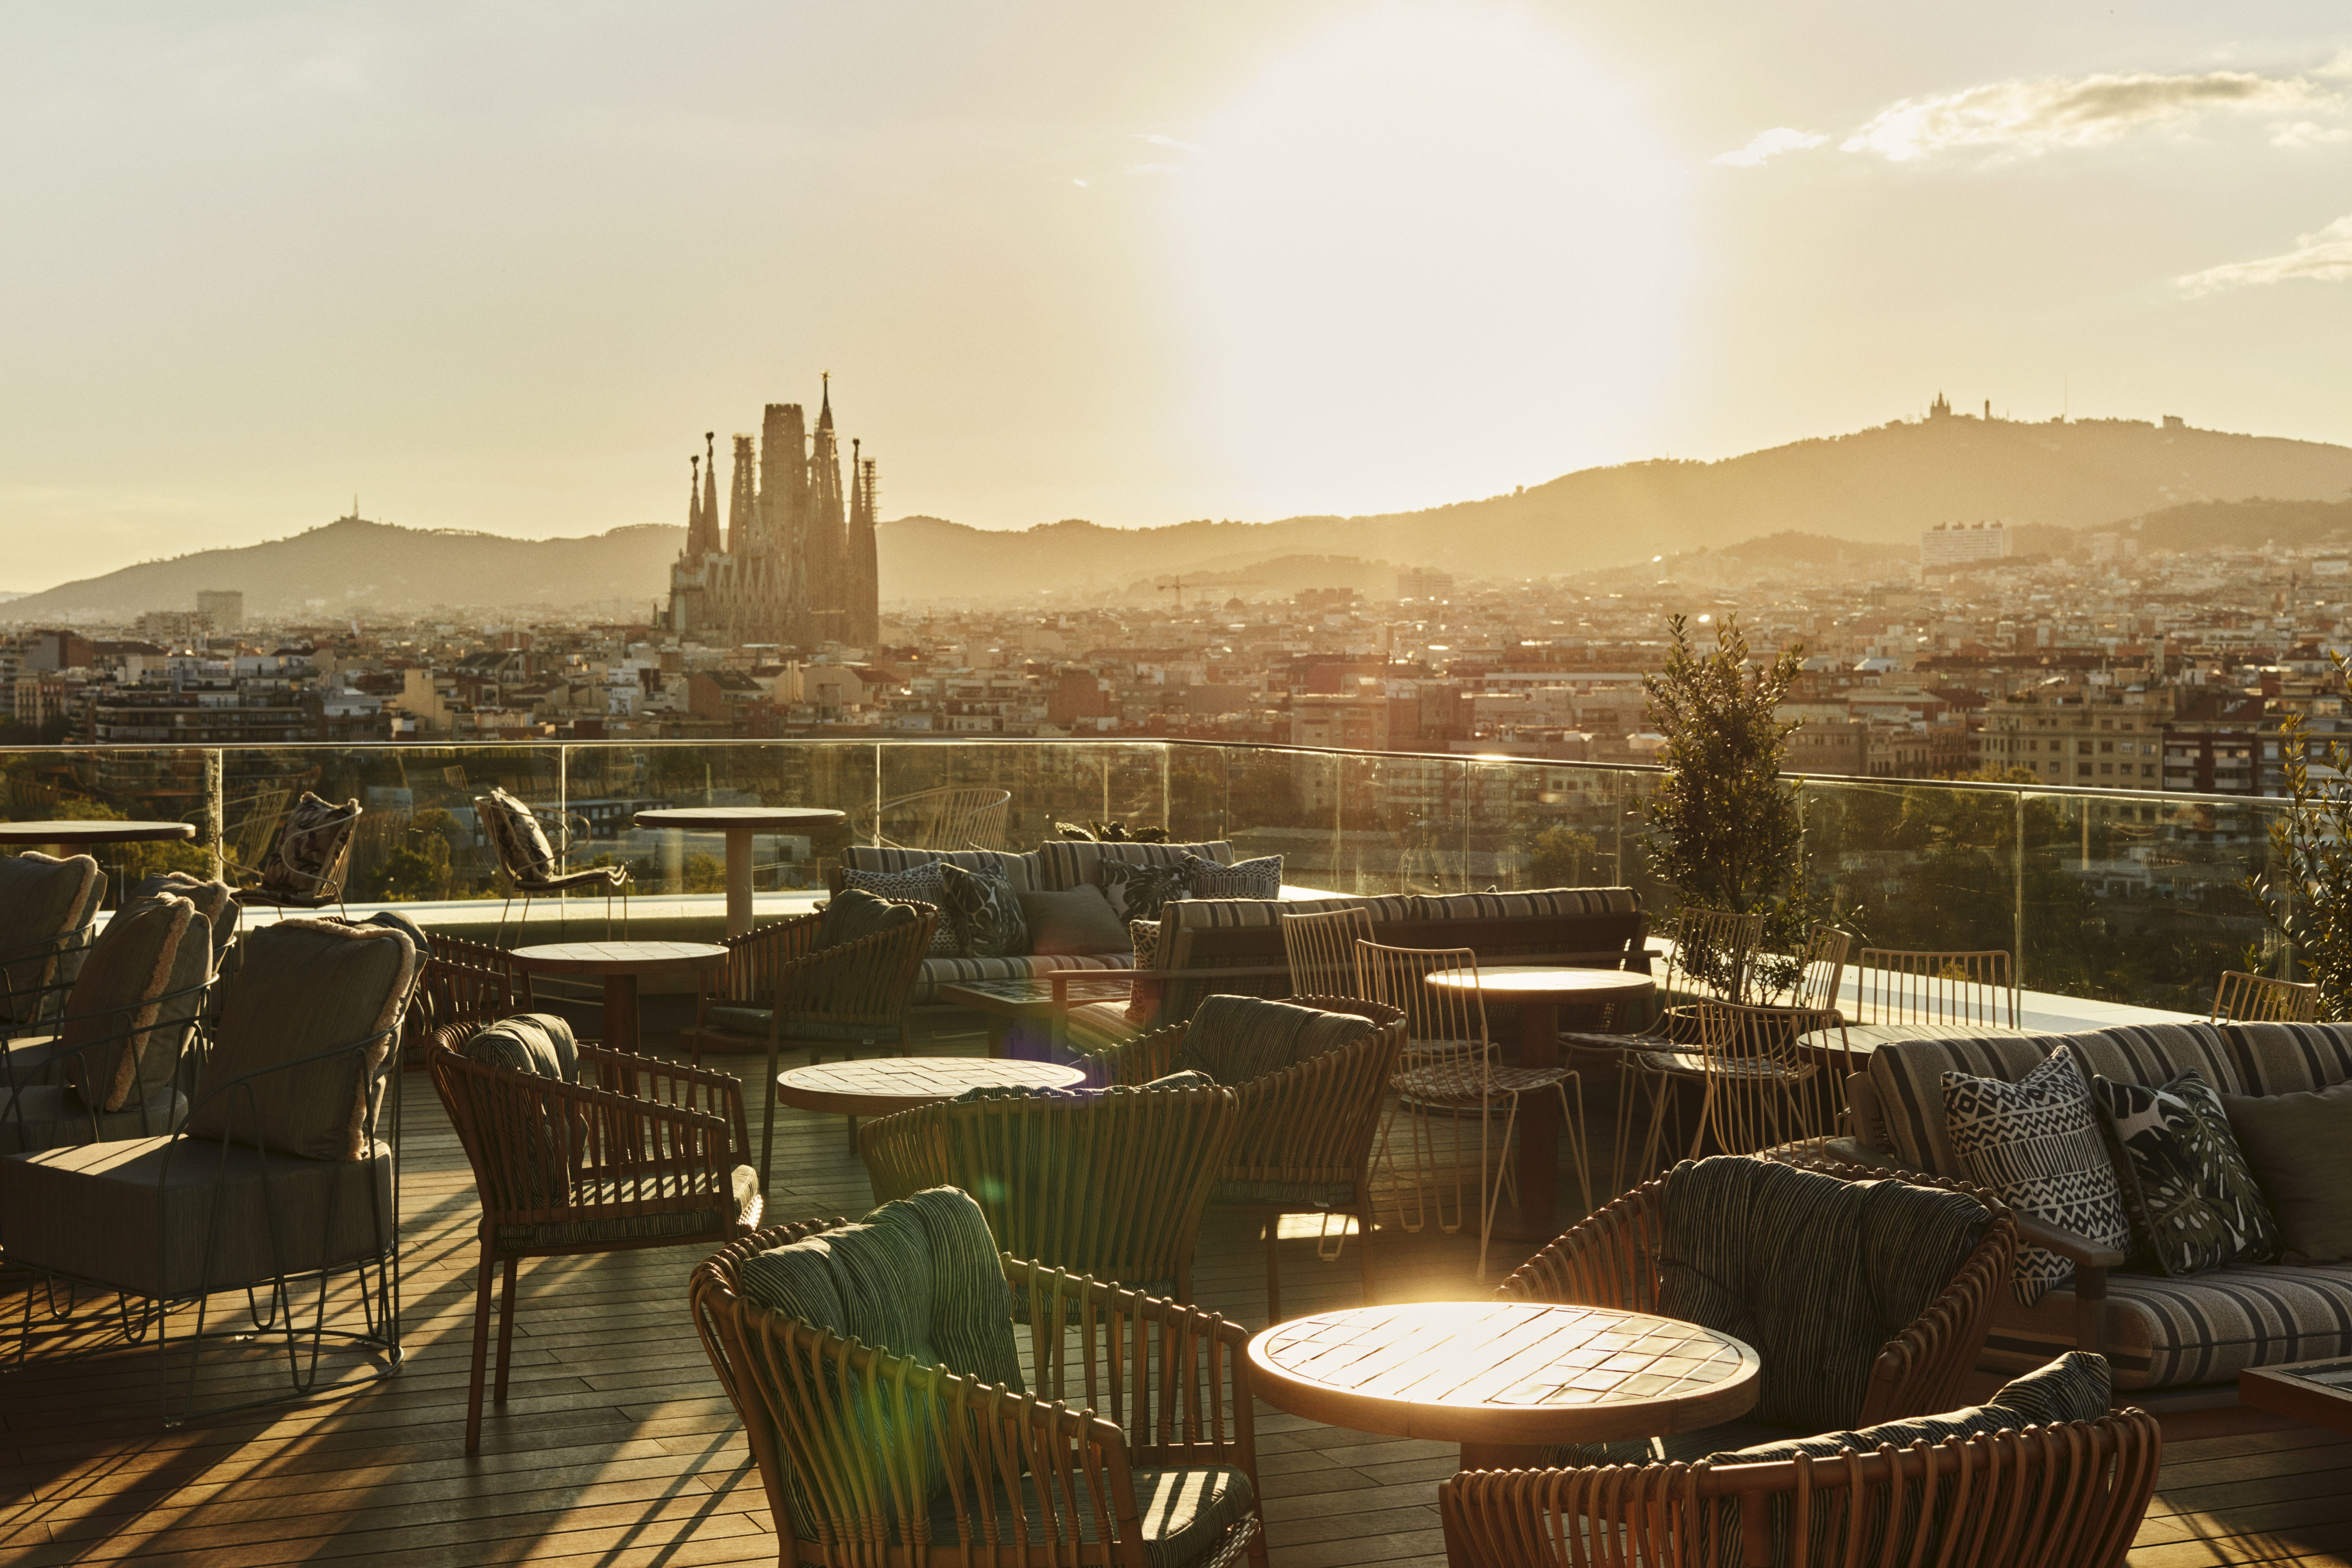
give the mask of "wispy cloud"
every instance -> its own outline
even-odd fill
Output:
[[[1713,164],[1743,167],[1757,166],[1781,153],[1821,146],[1830,139],[1826,134],[1780,127],[1759,132],[1742,148],[1722,153],[1711,160]]]
[[[1841,152],[1874,154],[1900,163],[1971,149],[2003,157],[2031,157],[2059,150],[2094,146],[2156,129],[2183,129],[2212,114],[2269,117],[2273,145],[2297,149],[2352,139],[2340,122],[2352,103],[2341,90],[2312,77],[2216,70],[2200,74],[2107,74],[1985,84],[1942,95],[1906,99],[1887,107],[1838,142]],[[1711,160],[1717,164],[1752,168],[1781,154],[1822,146],[1830,137],[1782,127],[1759,132],[1746,146]],[[2316,78],[2352,77],[2352,50],[2315,71]]]
[[[1152,146],[1170,149],[1197,154],[1206,151],[1202,147],[1162,133],[1133,133],[1135,139]]]
[[[1893,162],[1906,162],[1958,149],[1994,149],[2024,156],[2107,142],[2133,132],[2190,122],[2212,112],[2287,114],[2338,111],[2344,101],[2334,92],[2301,77],[2273,78],[2247,72],[2221,71],[2198,75],[2116,74],[1990,84],[1943,96],[1905,99],[1882,111],[1842,143],[1842,151],[1875,152]]]
[[[2300,236],[2294,248],[2280,255],[2220,266],[2177,278],[2179,287],[2197,295],[2228,288],[2272,284],[2296,279],[2323,282],[2352,281],[2352,214],[2327,225],[2315,234]]]

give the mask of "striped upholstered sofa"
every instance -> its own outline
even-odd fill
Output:
[[[900,872],[934,861],[1002,873],[1015,891],[1063,891],[1092,884],[1105,858],[1145,864],[1174,864],[1192,854],[1229,865],[1234,861],[1232,844],[1223,841],[1178,844],[1048,841],[1037,850],[1021,853],[983,850],[942,852],[875,846],[850,846],[843,852],[843,869],[867,872]],[[939,987],[972,981],[1030,978],[1058,972],[1130,969],[1135,966],[1131,952],[1097,955],[1023,956],[982,958],[936,956],[923,960],[911,1005],[928,1006],[937,1002]]]
[[[1180,900],[1165,904],[1156,927],[1138,922],[1138,951],[1150,953],[1128,999],[1087,1003],[1069,1008],[1065,1019],[1068,1044],[1089,1054],[1108,1050],[1143,1032],[1185,1023],[1206,997],[1223,993],[1282,998],[1292,994],[1279,927],[1280,915],[1362,907],[1370,915],[1375,941],[1405,947],[1469,947],[1489,963],[1540,961],[1648,971],[1647,924],[1637,893],[1630,887],[1591,887],[1440,895],[1348,896],[1284,901],[1226,899]]]
[[[2223,1382],[2247,1367],[2352,1354],[2352,1264],[2237,1266],[2177,1279],[2131,1266],[2084,1267],[2078,1257],[2074,1287],[2053,1289],[2030,1309],[2005,1293],[1996,1312],[1982,1365],[1996,1372],[2027,1370],[2068,1349],[2105,1349],[2122,1388],[2160,1388]],[[1852,1164],[1918,1170],[1968,1179],[1945,1132],[1940,1079],[1948,1070],[2014,1082],[2058,1050],[2071,1051],[2086,1075],[2156,1087],[2192,1068],[2224,1095],[2263,1096],[2322,1090],[2352,1080],[2352,1025],[2185,1022],[2111,1029],[2074,1034],[1941,1038],[1882,1044],[1848,1082],[1853,1134],[1831,1141],[1832,1151]],[[2025,1220],[2026,1242],[2048,1244],[2047,1228]]]

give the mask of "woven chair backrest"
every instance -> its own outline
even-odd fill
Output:
[[[2317,990],[2316,984],[2290,982],[2239,971],[2226,971],[2218,984],[2211,1017],[2211,1022],[2317,1022]]]
[[[1373,929],[1370,911],[1359,906],[1311,914],[1281,915],[1278,924],[1294,997],[1359,997],[1355,947],[1358,942],[1372,940]]]
[[[2010,953],[2004,950],[1955,951],[1949,952],[1864,948],[1854,957],[1857,1003],[1848,1020],[1864,1025],[1898,1024],[2018,1027],[2018,996]]]

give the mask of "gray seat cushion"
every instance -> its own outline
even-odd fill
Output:
[[[186,1098],[168,1083],[112,1112],[93,1112],[79,1094],[62,1085],[32,1084],[13,1092],[0,1088],[0,1154],[11,1154],[106,1141],[163,1135],[173,1131],[187,1108]]]
[[[46,988],[71,984],[80,955],[63,951],[66,940],[87,933],[104,893],[105,880],[94,859],[85,853],[59,860],[35,850],[0,859],[0,1021],[22,1025],[58,1012],[62,995]]]
[[[231,887],[224,881],[200,879],[180,872],[167,872],[146,877],[134,885],[126,904],[166,894],[189,899],[209,929],[211,949],[215,967],[234,936],[240,912]]]
[[[11,1261],[158,1299],[179,1299],[204,1290],[226,1289],[383,1256],[394,1243],[390,1145],[378,1140],[367,1159],[306,1160],[198,1139],[150,1136],[0,1157],[0,1242]]]
[[[223,1005],[215,1044],[199,1081],[187,1130],[195,1136],[263,1141],[271,1149],[310,1159],[359,1158],[362,1151],[366,1073],[387,1054],[419,960],[405,936],[394,929],[285,919],[244,938],[240,963]],[[248,1087],[223,1092],[234,1080],[365,1041],[364,1055],[344,1053],[255,1079]]]
[[[167,893],[146,896],[118,911],[93,943],[68,998],[57,1042],[62,1081],[77,1090],[86,1103],[106,1111],[119,1111],[172,1077],[182,1044],[203,1001],[194,988],[203,985],[211,969],[210,932],[189,900]]]
[[[898,926],[914,924],[919,916],[909,904],[891,901],[904,895],[894,894],[887,897],[853,886],[831,897],[823,914],[816,946],[819,950],[843,946]],[[937,905],[939,897],[924,901]]]

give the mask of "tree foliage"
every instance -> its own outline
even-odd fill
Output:
[[[2317,988],[2321,1017],[2336,1020],[2352,1018],[2352,745],[2340,738],[2313,737],[2305,716],[2290,713],[2281,719],[2279,753],[2288,807],[2270,826],[2273,873],[2249,874],[2243,885],[2256,898],[2270,926],[2284,940]],[[2330,649],[2339,683],[2352,698],[2352,661]]]
[[[1661,781],[1646,804],[1650,868],[1673,891],[1679,905],[1765,915],[1763,953],[1751,970],[1768,992],[1788,988],[1809,927],[1832,913],[1828,898],[1813,890],[1806,874],[1803,814],[1797,789],[1780,772],[1789,736],[1798,725],[1774,716],[1801,666],[1801,647],[1791,643],[1766,665],[1754,662],[1735,615],[1717,624],[1713,649],[1695,647],[1685,616],[1669,620],[1671,648],[1664,669],[1643,677],[1650,725],[1663,736]],[[1728,975],[1709,975],[1710,956],[1685,954],[1695,974],[1721,981]]]

